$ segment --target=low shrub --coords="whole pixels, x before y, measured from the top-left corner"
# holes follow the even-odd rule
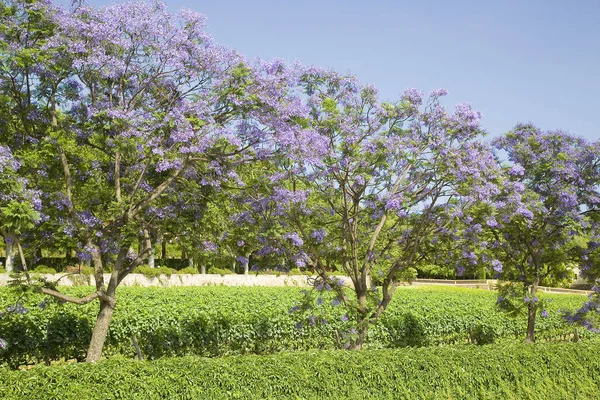
[[[222,276],[227,275],[233,274],[233,272],[229,269],[214,267],[210,267],[207,272],[209,274],[217,274]]]
[[[31,272],[42,274],[57,274],[57,273],[56,269],[43,265],[39,265],[35,267]]]
[[[122,287],[118,289],[117,304],[105,346],[105,355],[134,355],[130,337],[135,334],[145,358],[154,359],[167,356],[183,356],[187,355],[218,356],[238,354],[265,354],[284,351],[339,348],[335,335],[347,332],[353,325],[344,315],[349,311],[337,305],[331,292],[321,294],[321,301],[313,310],[293,312],[293,307],[304,298],[301,287],[235,287],[213,286],[209,287]],[[378,323],[369,329],[366,347],[371,349],[455,344],[523,341],[526,333],[526,317],[512,318],[495,308],[496,293],[482,290],[436,287],[399,287],[390,305]],[[6,349],[0,349],[0,363],[16,367],[23,364],[42,362],[46,359],[78,359],[85,353],[98,308],[96,301],[80,306],[55,302],[38,293],[23,299],[4,286],[0,291],[0,337],[6,341]],[[574,310],[580,307],[586,297],[577,295],[543,295],[548,301],[548,318],[537,318],[536,337],[540,340],[570,340],[575,328],[565,323],[559,312],[564,309]],[[76,296],[85,296],[94,289],[87,287],[63,287],[61,291]],[[581,340],[588,340],[594,334],[580,329]],[[310,324],[312,313],[318,323]]]
[[[94,273],[94,269],[95,268],[86,266],[78,265],[74,265],[70,266],[67,266],[65,270],[67,273],[71,273],[87,275],[93,275]]]
[[[47,367],[41,366],[25,371],[0,370],[0,397],[4,399],[62,399],[66,400],[97,399],[270,399],[519,399],[527,400],[568,399],[597,399],[600,392],[600,362],[597,356],[597,343],[556,343],[529,345],[451,346],[440,348],[365,350],[359,352],[335,351],[283,353],[269,356],[238,356],[209,359],[196,357],[170,358],[142,362],[118,358],[93,363],[84,363]]]
[[[197,274],[199,273],[197,268],[193,267],[187,267],[185,268],[174,272],[177,274]]]
[[[157,277],[163,275],[170,276],[178,271],[168,267],[158,267],[152,268],[146,265],[142,265],[137,267],[133,272],[136,273],[142,274],[147,277]]]

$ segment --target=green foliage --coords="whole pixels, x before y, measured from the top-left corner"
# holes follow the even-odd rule
[[[351,321],[342,320],[347,310],[342,306],[332,306],[333,296],[330,292],[321,294],[323,303],[306,312],[289,312],[305,298],[300,288],[288,287],[181,287],[167,288],[123,287],[118,290],[119,298],[105,347],[105,356],[118,355],[134,356],[130,335],[135,334],[145,358],[192,355],[213,356],[254,353],[261,354],[283,351],[338,348],[336,330],[340,336],[352,328]],[[440,288],[422,288],[398,288],[394,300],[382,318],[369,331],[366,347],[370,348],[439,345],[471,342],[469,331],[481,326],[494,332],[498,342],[521,341],[525,334],[524,316],[512,318],[495,308],[496,293],[472,289]],[[24,295],[2,287],[0,291],[0,310],[4,311],[19,302],[29,310],[24,314],[8,312],[0,319],[0,338],[6,339],[7,347],[0,351],[0,362],[15,367],[21,364],[43,362],[45,358],[64,359],[80,358],[85,354],[98,307],[95,302],[81,306],[48,302],[49,298],[37,293]],[[586,298],[575,295],[546,295],[549,300],[548,317],[538,320],[538,340],[567,339],[574,329],[563,321],[559,310],[576,310]],[[89,287],[63,287],[62,292],[81,297],[94,290]],[[314,326],[307,322],[309,311],[320,318]],[[583,330],[580,334],[584,340],[594,335]],[[304,327],[296,328],[300,321]]]
[[[457,277],[455,269],[451,267],[443,267],[433,264],[423,264],[418,266],[417,265],[418,276],[419,278],[434,279],[457,279]]]
[[[214,267],[210,267],[207,272],[209,274],[217,274],[222,276],[227,275],[233,274],[233,273],[230,269]]]
[[[306,272],[303,271],[298,268],[293,268],[289,270],[289,275],[296,275],[294,276],[302,275],[306,275]]]
[[[473,399],[502,399],[547,400],[572,398],[583,399],[596,399],[600,389],[599,361],[597,355],[597,343],[554,343],[550,344],[522,345],[460,346],[403,350],[367,350],[359,352],[334,351],[284,353],[268,356],[242,356],[209,359],[196,357],[172,358],[140,362],[128,359],[115,358],[97,363],[85,363],[47,367],[42,366],[26,371],[0,370],[0,380],[10,384],[0,385],[0,396],[4,399],[61,399],[65,400],[96,399],[186,399],[195,398],[218,399]]]
[[[398,282],[412,282],[417,278],[418,274],[417,269],[410,267],[397,271],[395,274]],[[371,271],[371,281],[373,285],[380,286],[383,284],[384,279],[386,276],[387,269],[376,264]]]
[[[93,275],[94,273],[94,268],[80,265],[76,265],[78,266],[69,266],[66,268],[66,272],[71,273],[87,275]]]
[[[470,331],[472,343],[473,342],[478,345],[493,344],[498,337],[498,335],[494,329],[494,327],[488,325],[478,324]]]
[[[175,272],[177,274],[198,274],[199,272],[197,268],[193,267],[188,267],[184,268]]]
[[[45,274],[56,274],[57,272],[54,268],[48,267],[44,265],[39,265],[35,267],[32,272],[36,273]]]
[[[17,235],[21,234],[34,226],[34,222],[40,220],[40,213],[36,211],[30,203],[18,201],[10,201],[8,204],[0,208],[0,215],[2,218],[2,228]]]
[[[134,273],[142,274],[147,277],[158,277],[162,275],[170,276],[174,273],[177,273],[177,271],[168,267],[160,267],[152,268],[146,265],[141,265],[134,270]]]

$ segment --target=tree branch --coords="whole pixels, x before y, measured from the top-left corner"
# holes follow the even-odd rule
[[[41,292],[64,301],[80,305],[86,304],[96,299],[102,296],[97,292],[92,293],[85,297],[81,298],[70,296],[48,288],[41,288]]]

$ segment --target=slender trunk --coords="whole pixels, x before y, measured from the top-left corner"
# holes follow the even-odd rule
[[[143,236],[144,246],[142,246],[142,250],[149,249],[150,249],[150,252],[148,258],[148,264],[150,268],[154,268],[155,267],[154,256],[154,249],[150,235],[149,231],[145,228],[143,231]]]
[[[105,342],[108,331],[113,314],[115,304],[105,300],[100,300],[100,309],[92,333],[91,339],[86,358],[86,362],[96,362],[101,359],[103,347]]]
[[[191,257],[189,257],[188,260],[188,267],[189,267],[193,268],[194,266],[194,259]]]
[[[28,270],[26,261],[25,257],[20,241],[16,240],[17,244],[18,251],[20,258],[23,271],[27,272]]]
[[[357,328],[356,327],[357,332],[356,333],[357,337],[351,341],[350,345],[349,350],[361,350],[365,342],[367,334],[369,323],[368,321],[367,306],[366,285],[363,285],[357,282],[359,284],[355,286],[357,294],[358,303],[360,314],[360,319]]]
[[[14,239],[10,236],[5,236],[5,251],[6,255],[5,262],[5,267],[6,273],[10,273],[13,271],[14,267]]]
[[[200,273],[202,274],[206,274],[206,268],[204,264],[203,263],[200,267]]]
[[[161,244],[161,258],[163,262],[163,266],[167,256],[167,246],[166,241],[163,237],[163,240]]]
[[[150,251],[149,257],[148,259],[148,263],[149,267],[154,268],[155,268],[155,251],[153,247],[152,247]]]
[[[37,248],[35,251],[35,264],[39,263],[39,262],[43,257],[42,249],[41,248]]]
[[[368,329],[368,324],[365,324],[359,328],[357,333],[358,337],[352,342],[349,348],[349,350],[361,350],[366,340],[367,333]]]
[[[246,253],[245,255],[245,259],[242,265],[244,275],[248,275],[249,271],[249,261],[251,254],[252,253]]]
[[[529,292],[529,296],[530,300],[528,304],[528,312],[527,331],[527,335],[525,341],[527,343],[534,343],[535,339],[535,322],[538,305],[536,299],[537,288],[538,284],[537,279],[531,287]]]

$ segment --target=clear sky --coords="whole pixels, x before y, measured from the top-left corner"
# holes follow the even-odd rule
[[[218,42],[235,49],[249,58],[281,58],[355,74],[361,81],[378,86],[382,99],[395,100],[406,87],[414,87],[427,92],[444,86],[449,92],[447,104],[469,102],[484,114],[483,125],[492,136],[502,134],[519,122],[532,122],[544,129],[562,129],[593,140],[600,139],[600,0],[319,0],[165,0],[172,11],[185,7],[207,15],[210,32]],[[112,4],[111,0],[89,0],[92,5]]]

